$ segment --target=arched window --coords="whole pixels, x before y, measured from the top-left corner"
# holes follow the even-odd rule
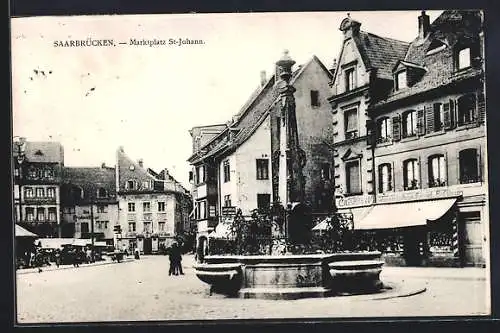
[[[379,193],[383,193],[392,190],[392,168],[391,164],[387,163],[379,165]]]
[[[391,123],[390,118],[386,117],[382,118],[377,121],[378,134],[378,137],[377,142],[380,143],[387,142],[391,140]]]
[[[476,149],[466,149],[459,152],[460,184],[479,182],[479,171],[477,151]]]
[[[428,164],[429,187],[435,187],[446,186],[446,164],[445,160],[444,155],[434,155],[429,157]]]
[[[410,110],[403,113],[403,137],[408,137],[415,136],[417,133],[417,114],[415,110]]]
[[[97,197],[99,198],[103,198],[107,197],[107,193],[106,189],[101,187],[102,188],[98,188],[97,193]]]
[[[419,181],[419,167],[417,159],[409,159],[403,162],[404,185],[404,190],[411,190],[418,189]]]
[[[458,126],[462,126],[476,122],[477,115],[476,110],[476,98],[474,94],[468,94],[459,98],[457,103],[458,107]]]

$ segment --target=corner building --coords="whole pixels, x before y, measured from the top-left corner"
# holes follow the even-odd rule
[[[478,11],[444,11],[433,23],[423,11],[418,18],[419,35],[411,42],[407,43],[374,35],[360,30],[360,23],[348,17],[340,25],[345,38],[333,86],[334,94],[329,100],[333,108],[336,131],[335,154],[337,207],[353,213],[355,229],[359,230],[363,246],[383,251],[386,261],[397,264],[450,266],[465,265],[483,266],[489,256],[487,244],[489,236],[488,189],[486,143],[486,116],[484,86],[484,39],[482,27],[482,13]],[[353,131],[360,134],[353,137]]]

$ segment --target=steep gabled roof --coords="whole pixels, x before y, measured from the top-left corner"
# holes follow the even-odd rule
[[[26,141],[24,147],[24,154],[26,161],[37,163],[63,163],[64,159],[63,146],[58,142],[40,142]],[[15,142],[12,149],[13,155],[16,158],[18,154],[18,148]]]
[[[242,108],[236,117],[236,121],[231,125],[235,127],[229,127],[219,134],[220,141],[204,154],[194,155],[188,160],[194,164],[206,158],[232,151],[245,142],[253,134],[266,118],[279,95],[279,92],[274,84],[275,80],[275,76],[273,75],[257,95],[253,94],[249,100],[250,102],[245,103],[246,108]],[[294,83],[311,63],[317,62],[330,79],[333,75],[315,55],[305,64],[298,67],[292,74],[290,85]],[[233,128],[237,128],[234,135],[230,140],[228,133]]]
[[[392,80],[392,71],[398,60],[403,59],[408,49],[409,43],[390,38],[382,37],[368,32],[360,31],[359,34],[354,36],[353,38],[360,53],[367,70],[376,69],[376,74],[378,78]]]
[[[72,199],[71,191],[73,187],[80,187],[83,191],[84,196],[82,202],[90,201],[90,198],[97,201],[116,200],[115,173],[115,169],[110,167],[65,167],[63,170],[63,175],[62,194],[61,196],[63,204],[70,204]],[[106,189],[106,198],[99,198],[97,195],[97,190],[101,188]]]

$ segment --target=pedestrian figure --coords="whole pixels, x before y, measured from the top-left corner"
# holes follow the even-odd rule
[[[136,248],[134,258],[136,259],[140,259],[139,250],[137,249]]]
[[[61,263],[61,253],[60,249],[56,249],[55,254],[55,262],[57,267],[59,267]]]
[[[175,266],[175,259],[174,255],[173,246],[170,246],[170,247],[166,249],[166,251],[169,257],[169,276],[172,275],[176,275]]]
[[[86,251],[86,263],[88,264],[92,262],[93,261],[92,258],[92,251],[90,247],[88,247]]]
[[[173,269],[174,275],[180,275],[178,274],[184,275],[184,274],[182,270],[181,260],[182,262],[181,250],[177,242],[174,242],[171,249],[171,262],[173,265]]]

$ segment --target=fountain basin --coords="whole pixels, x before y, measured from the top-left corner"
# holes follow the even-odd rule
[[[355,252],[349,253],[298,255],[285,255],[281,256],[265,255],[236,256],[232,255],[217,255],[205,257],[205,262],[194,266],[197,277],[202,281],[210,285],[212,291],[242,298],[285,299],[293,299],[309,297],[324,297],[346,292],[353,293],[376,292],[382,288],[382,283],[379,278],[383,263],[380,252]]]

